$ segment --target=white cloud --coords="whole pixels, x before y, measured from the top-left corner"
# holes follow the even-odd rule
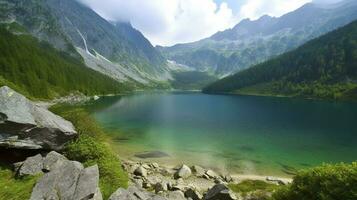
[[[178,43],[192,42],[209,36],[217,32],[231,27],[238,23],[241,19],[246,18],[256,19],[265,13],[274,16],[279,16],[295,9],[312,0],[237,0],[241,6],[240,8],[230,8],[224,0],[218,1],[223,3],[217,4],[215,0],[99,0],[79,0],[90,7],[106,19],[117,21],[130,21],[133,26],[139,30],[155,45],[172,45]],[[238,11],[237,13],[233,13],[232,9]]]
[[[178,43],[195,41],[211,35],[218,31],[234,25],[232,9],[228,8],[227,3],[222,3],[218,5],[212,0],[100,0],[79,0],[88,5],[103,17],[111,20],[130,21],[134,27],[141,31],[153,44],[170,45]]]
[[[306,3],[308,3],[312,1],[310,0],[248,0],[247,3],[242,6],[239,13],[239,17],[242,18],[247,18],[256,19],[265,14],[278,17],[284,14],[292,11],[295,10]]]

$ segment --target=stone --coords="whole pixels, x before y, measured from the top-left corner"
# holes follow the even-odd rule
[[[150,168],[152,167],[147,164],[143,164],[141,165],[144,169],[148,170],[152,169]]]
[[[139,199],[132,194],[126,190],[122,188],[120,188],[114,192],[110,197],[109,200],[137,200]]]
[[[67,161],[67,158],[64,156],[54,151],[50,151],[46,156],[43,161],[43,170],[46,171],[50,171],[55,168],[63,165],[63,162]]]
[[[179,168],[175,175],[175,178],[188,178],[192,173],[190,168],[186,165],[182,165],[180,169]]]
[[[216,173],[212,170],[207,170],[205,174],[210,178],[215,179],[219,178],[218,174]]]
[[[228,174],[223,174],[225,175],[222,175],[223,180],[228,183],[231,182],[233,182],[233,180],[232,176]]]
[[[147,177],[147,171],[144,167],[140,166],[139,167],[135,169],[134,174],[138,176],[145,177]]]
[[[162,183],[159,182],[157,183],[156,183],[154,187],[155,191],[155,193],[157,193],[161,192],[166,191],[168,190],[167,183],[165,182],[160,182]]]
[[[152,163],[151,162],[151,166],[156,169],[160,167],[159,166],[158,163],[154,163],[156,162]]]
[[[29,157],[24,161],[19,170],[18,173],[19,176],[32,175],[36,175],[42,172],[43,166],[43,159],[41,155],[39,154],[36,155],[31,157]]]
[[[197,165],[194,165],[192,168],[193,173],[198,177],[202,177],[205,173],[205,170],[201,167]]]
[[[267,181],[280,185],[286,185],[286,183],[282,180],[278,178],[274,177],[266,177],[266,181]]]
[[[205,200],[235,200],[237,199],[233,193],[228,189],[228,187],[222,184],[217,184],[214,186],[205,194],[204,199]]]
[[[22,95],[6,86],[0,88],[0,135],[0,145],[7,148],[30,149],[36,149],[59,150],[63,149],[65,143],[77,136],[77,134],[71,122],[65,120],[49,111],[45,108],[32,102]]]
[[[166,194],[167,199],[172,200],[186,200],[186,199],[183,192],[178,190],[179,191],[173,191]]]
[[[63,165],[45,174],[40,178],[33,189],[30,200],[48,199],[52,199],[71,200],[74,198],[76,189],[77,182],[82,170],[83,170],[83,166],[81,163],[74,161],[68,161],[63,163]]]
[[[77,184],[75,192],[74,199],[99,200],[102,200],[102,196],[100,192],[99,185],[99,170],[97,165],[93,165],[95,166],[88,167],[81,171]]]
[[[200,200],[202,199],[202,195],[197,191],[191,188],[190,188],[186,190],[184,194],[186,196],[184,197],[191,198],[193,200]]]

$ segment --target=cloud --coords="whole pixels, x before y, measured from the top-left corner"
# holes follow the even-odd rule
[[[79,0],[90,7],[103,17],[109,20],[120,21],[130,21],[132,25],[143,33],[153,44],[170,45],[180,42],[190,42],[198,40],[211,35],[218,31],[234,25],[232,10],[228,6],[225,2],[218,5],[212,0],[100,0]]]
[[[133,26],[140,31],[155,45],[172,45],[178,43],[192,42],[209,36],[215,33],[232,27],[244,18],[256,19],[264,14],[268,14],[274,16],[278,16],[295,9],[312,0],[234,0],[240,2],[232,4],[233,0],[99,0],[78,0],[90,7],[103,17],[109,20],[118,21],[130,21]],[[232,8],[228,6],[240,6]]]
[[[307,3],[311,2],[311,0],[258,0],[248,0],[247,3],[242,6],[239,13],[239,17],[241,18],[245,18],[256,19],[265,14],[272,16],[278,17],[284,14],[292,11]]]

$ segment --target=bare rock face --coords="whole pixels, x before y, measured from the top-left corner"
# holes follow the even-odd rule
[[[0,87],[0,146],[4,146],[9,148],[28,149],[48,149],[59,150],[63,148],[64,144],[75,137],[76,137],[77,133],[71,123],[56,115],[44,108],[35,104],[22,95],[16,92],[7,86]]]

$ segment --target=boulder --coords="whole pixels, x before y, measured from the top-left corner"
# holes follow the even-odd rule
[[[183,192],[181,191],[173,191],[166,194],[167,199],[172,200],[186,200],[186,199]]]
[[[219,178],[219,175],[212,170],[207,170],[205,174],[210,178],[215,179]]]
[[[97,200],[102,200],[102,196],[100,192],[99,185],[99,170],[97,164],[93,166],[89,167],[81,171],[81,173],[77,182],[76,193],[75,191],[74,199],[78,199]]]
[[[185,178],[189,177],[192,173],[190,168],[186,165],[182,165],[178,170],[175,175],[175,178]]]
[[[22,164],[18,171],[18,175],[20,176],[29,175],[35,175],[41,173],[43,168],[43,159],[41,155],[39,154],[36,155],[31,157],[28,157]]]
[[[132,186],[127,189],[120,188],[116,191],[110,196],[109,200],[166,200],[166,198],[159,196],[136,187]]]
[[[63,148],[65,143],[77,136],[77,133],[71,123],[56,115],[49,111],[45,108],[35,104],[22,95],[18,93],[6,86],[0,87],[0,145],[8,148],[29,149],[48,149],[59,150]]]
[[[228,187],[222,184],[217,184],[214,186],[205,194],[204,199],[205,200],[235,200],[237,199],[233,193],[228,189]]]
[[[97,165],[90,167],[84,169],[82,164],[78,162],[74,161],[69,161],[63,156],[55,152],[51,152],[44,158],[40,157],[43,161],[41,163],[41,169],[48,172],[43,175],[38,181],[33,189],[30,200],[47,199],[52,199],[71,200],[75,199],[98,200],[102,200],[102,195],[99,188],[99,171]],[[27,162],[25,160],[24,164]],[[20,169],[20,170],[24,165]]]
[[[138,176],[145,177],[147,177],[147,171],[144,167],[140,166],[139,167],[135,169],[134,174]]]
[[[50,151],[46,156],[43,161],[43,170],[49,172],[47,171],[51,171],[51,169],[53,169],[64,164],[62,163],[67,161],[67,158],[64,156],[54,151]]]
[[[184,197],[191,198],[193,200],[200,200],[202,199],[202,195],[197,191],[191,188],[190,188],[186,190],[184,194],[186,196]]]
[[[154,187],[155,191],[155,193],[164,192],[162,191],[167,191],[168,189],[167,183],[165,182],[159,182],[157,183],[156,183]]]
[[[202,177],[205,173],[205,170],[201,167],[197,165],[194,165],[192,168],[193,173],[198,177]]]

